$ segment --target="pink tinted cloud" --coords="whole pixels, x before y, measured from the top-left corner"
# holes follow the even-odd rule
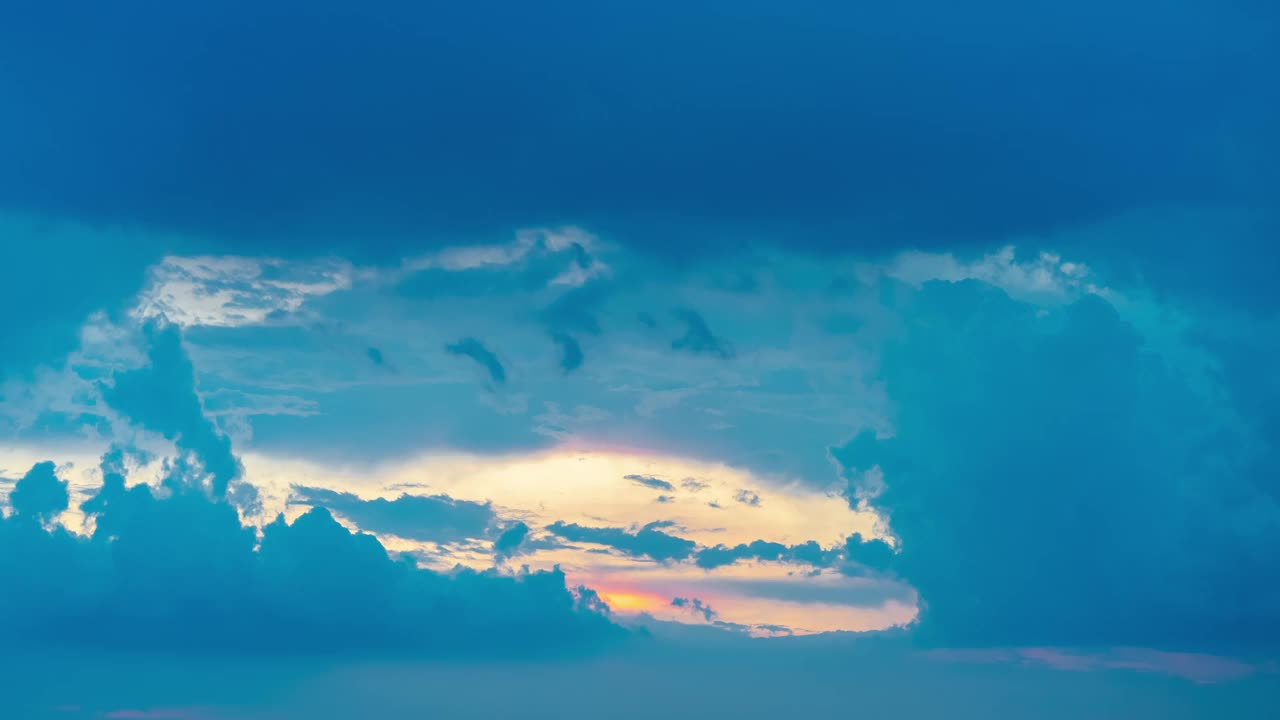
[[[1035,647],[1031,648],[951,649],[928,651],[923,655],[937,661],[982,664],[1017,663],[1041,665],[1064,671],[1077,671],[1126,670],[1164,674],[1200,684],[1218,683],[1241,679],[1260,672],[1277,672],[1274,664],[1259,665],[1239,659],[1207,654],[1168,652],[1142,648],[1114,648],[1098,651],[1084,651],[1060,648]]]
[[[1113,653],[1112,666],[1150,672],[1160,672],[1184,678],[1199,683],[1215,683],[1243,678],[1267,669],[1238,659],[1204,654],[1167,652],[1138,648],[1117,648]]]
[[[202,720],[210,717],[194,708],[154,708],[152,709],[123,709],[107,712],[103,717],[109,720]]]

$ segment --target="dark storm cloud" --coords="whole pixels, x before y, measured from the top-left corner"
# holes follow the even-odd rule
[[[718,1],[631,9],[567,0],[493,13],[483,4],[403,3],[375,10],[347,0],[203,5],[125,2],[95,9],[56,0],[15,9],[0,30],[0,89],[13,100],[0,122],[0,206],[205,233],[242,247],[268,239],[275,251],[327,249],[384,258],[448,229],[493,229],[573,219],[662,254],[690,255],[778,237],[810,249],[880,250],[1054,230],[1138,208],[1179,204],[1273,207],[1280,94],[1267,71],[1278,63],[1275,7],[1266,3],[1031,3],[997,0],[974,5],[936,1],[877,6],[796,6]]]
[[[145,266],[168,252],[325,253],[382,262],[458,237],[504,236],[515,226],[573,221],[645,251],[678,258],[735,250],[750,242],[873,255],[906,247],[990,246],[996,237],[1044,234],[1146,209],[1224,211],[1233,219],[1194,230],[1195,219],[1153,225],[1071,241],[1101,256],[1094,261],[1170,288],[1275,307],[1276,285],[1264,270],[1278,225],[1280,91],[1269,70],[1280,64],[1275,3],[1017,2],[796,6],[718,0],[693,6],[659,4],[631,10],[575,0],[491,12],[484,4],[400,3],[376,10],[352,1],[199,4],[126,1],[105,6],[52,0],[15,7],[0,25],[0,158],[0,209],[130,230],[127,242],[55,236],[38,227],[3,231],[0,266],[28,269],[0,282],[0,374],[21,374],[65,356],[86,313],[117,308],[139,287]]]

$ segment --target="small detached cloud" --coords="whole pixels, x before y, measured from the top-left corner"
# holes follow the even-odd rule
[[[757,507],[760,506],[761,502],[760,496],[755,492],[743,489],[745,490],[739,490],[735,496],[735,500],[740,503],[753,507]]]
[[[505,529],[493,543],[493,552],[496,558],[503,559],[511,557],[517,554],[528,537],[530,530],[524,522],[517,522],[509,528]]]
[[[468,337],[451,344],[446,345],[445,350],[452,355],[469,358],[473,360],[486,370],[490,378],[495,384],[502,385],[506,380],[506,370],[495,354],[480,341],[472,337]]]
[[[570,373],[581,367],[584,360],[584,356],[581,346],[576,339],[566,333],[556,332],[551,335],[553,340],[560,349],[561,355],[560,366],[565,373]]]
[[[675,492],[675,487],[669,482],[650,476],[635,474],[628,474],[623,478],[637,484],[651,489],[671,492]]]
[[[671,348],[697,354],[707,354],[726,359],[734,358],[735,353],[731,345],[726,341],[714,335],[703,317],[695,311],[687,309],[675,313],[685,323],[685,333],[680,337],[672,341]]]
[[[690,611],[694,614],[702,616],[706,622],[711,622],[715,619],[716,615],[714,610],[700,599],[696,597],[691,598],[679,597],[674,597],[671,602],[671,606],[677,608]]]

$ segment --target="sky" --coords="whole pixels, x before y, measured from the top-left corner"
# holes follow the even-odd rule
[[[1280,295],[1275,291],[1280,225],[1280,10],[1259,0],[829,3],[348,2],[74,3],[58,0],[18,5],[0,25],[0,616],[0,715],[28,718],[290,718],[563,716],[991,718],[1265,718],[1280,706]]]

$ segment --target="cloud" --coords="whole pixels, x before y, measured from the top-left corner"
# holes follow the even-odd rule
[[[417,568],[410,561],[393,559],[374,536],[345,530],[324,508],[314,507],[290,524],[282,516],[263,528],[260,542],[227,501],[204,494],[192,480],[168,483],[158,494],[145,484],[127,486],[116,462],[109,456],[103,462],[104,483],[82,507],[95,528],[90,537],[74,535],[57,525],[47,529],[16,515],[0,521],[0,567],[10,591],[0,597],[0,612],[12,621],[11,646],[24,647],[258,655],[310,653],[511,656],[589,646],[619,638],[620,630],[579,601],[558,571],[509,574],[460,570],[445,575]],[[48,467],[36,466],[33,477],[40,477]]]
[[[403,494],[392,500],[381,498],[365,500],[351,493],[334,491],[315,487],[293,486],[289,502],[315,506],[322,506],[348,519],[364,531],[392,535],[411,540],[445,543],[481,538],[488,533],[497,520],[491,504],[453,499],[446,495],[426,496]]]
[[[584,359],[583,352],[578,341],[569,335],[557,332],[552,334],[553,341],[560,347],[561,353],[560,366],[567,374],[581,367]]]
[[[570,541],[590,543],[611,547],[631,557],[646,558],[659,562],[679,561],[689,558],[697,547],[695,542],[667,534],[649,525],[636,532],[629,532],[623,528],[609,527],[591,527],[558,521],[545,528],[551,533]]]
[[[144,319],[160,318],[181,326],[195,325],[233,327],[260,324],[282,320],[299,311],[309,300],[335,292],[351,289],[354,271],[348,262],[326,259],[306,262],[231,256],[169,256],[149,268],[147,285],[139,295],[132,314]]]
[[[112,382],[100,384],[102,396],[107,405],[142,428],[159,433],[173,442],[180,452],[190,456],[208,475],[208,489],[216,497],[224,496],[230,483],[242,474],[240,462],[232,453],[230,440],[206,416],[196,390],[196,377],[191,361],[183,347],[179,329],[175,325],[151,322],[144,325],[143,334],[147,342],[148,366],[113,374]],[[199,475],[186,474],[181,478],[205,483]]]
[[[570,257],[570,266],[585,272],[594,265],[587,248],[597,243],[596,237],[581,228],[567,226],[558,228],[525,228],[517,231],[513,240],[507,244],[449,246],[427,254],[405,260],[403,264],[409,272],[437,268],[452,272],[459,272],[482,269],[500,269],[521,264],[533,256],[554,255],[566,252]],[[549,284],[578,284],[567,280],[564,272]]]
[[[1122,670],[1169,675],[1192,681],[1197,684],[1216,684],[1245,678],[1268,669],[1243,660],[1206,654],[1166,652],[1139,648],[1113,648],[1102,651],[1086,652],[1075,649],[1049,648],[1020,648],[1014,649],[995,648],[987,649],[953,650],[946,649],[925,651],[921,655],[935,661],[977,664],[1016,663],[1042,666],[1074,672],[1096,672],[1108,670]]]
[[[600,282],[585,284],[585,278],[580,282],[573,283],[573,288],[560,294],[541,311],[539,317],[553,341],[560,349],[560,366],[567,374],[576,370],[584,363],[584,352],[575,335],[599,336],[602,331],[598,316],[602,306],[612,290],[607,284]]]
[[[530,528],[523,522],[517,522],[510,527],[504,530],[493,543],[493,552],[496,558],[506,558],[511,557],[518,553],[528,537]]]
[[[485,369],[494,383],[501,385],[506,382],[506,371],[496,355],[477,339],[468,337],[446,346],[446,351],[453,355],[471,358]]]
[[[708,605],[698,598],[675,597],[671,601],[671,606],[682,609],[686,609],[694,614],[702,616],[706,622],[711,622],[716,616],[715,611]]]
[[[919,590],[924,608],[919,629],[921,640],[946,645],[1050,646],[1063,644],[1225,649],[1280,648],[1280,570],[1267,558],[1280,539],[1280,508],[1275,501],[1275,454],[1268,451],[1266,416],[1237,401],[1216,380],[1185,371],[1185,355],[1150,343],[1106,301],[1091,295],[1051,312],[1014,301],[997,288],[971,282],[926,284],[912,300],[901,335],[886,349],[878,370],[894,408],[892,436],[864,432],[831,452],[852,484],[867,468],[880,468],[885,489],[874,501],[902,548],[896,555],[873,543],[848,543],[851,556],[873,566],[887,565]],[[1230,377],[1245,384],[1251,396],[1276,399],[1275,388],[1260,382],[1263,375],[1238,369]]]
[[[652,521],[642,526],[642,530],[654,530],[675,527],[677,523],[671,520],[660,520],[656,521]]]
[[[31,87],[63,87],[61,94],[32,93],[0,125],[0,195],[6,206],[128,227],[158,227],[218,238],[217,244],[287,253],[302,247],[396,258],[426,238],[470,237],[534,218],[578,218],[598,222],[640,249],[675,257],[730,251],[762,236],[808,251],[990,242],[991,237],[1044,232],[1132,209],[1180,203],[1266,208],[1277,144],[1268,131],[1279,111],[1264,68],[1276,66],[1273,5],[1190,3],[1162,9],[1158,28],[1148,12],[1119,13],[1100,0],[1073,3],[1070,9],[1001,2],[977,9],[932,2],[923,14],[899,7],[836,8],[818,17],[797,9],[736,8],[731,31],[709,48],[704,39],[726,22],[724,0],[693,9],[656,8],[639,31],[579,0],[564,8],[571,25],[530,11],[492,24],[479,9],[406,6],[380,14],[347,1],[337,4],[343,27],[304,15],[305,4],[289,1],[279,15],[250,22],[239,6],[204,13],[178,6],[155,9],[135,23],[121,26],[105,8],[85,14],[85,27],[113,26],[112,34],[56,31],[57,7],[33,8],[0,29],[0,47],[12,48],[14,64],[33,69]],[[187,69],[183,78],[132,71],[159,56]],[[630,62],[657,44],[683,73]],[[640,102],[600,96],[596,82],[614,77]],[[487,65],[466,65],[463,48],[492,47]],[[457,68],[456,82],[422,77],[416,68]],[[987,84],[992,68],[1013,66],[1027,71]],[[93,78],[80,73],[83,55],[101,58]],[[398,109],[394,114],[340,112],[356,106]],[[521,77],[525,71],[544,80],[534,97]],[[317,57],[317,47],[344,47],[341,59]],[[929,119],[943,115],[953,132],[940,133]],[[434,27],[438,42],[421,43],[422,27]],[[216,88],[217,113],[208,112],[208,88]],[[920,48],[921,33],[939,40]],[[239,56],[243,66],[214,59]],[[698,218],[675,229],[675,218]],[[1086,112],[1108,102],[1109,113]],[[1168,67],[1185,69],[1170,82]]]
[[[730,359],[734,357],[733,348],[724,340],[714,335],[701,315],[694,310],[682,310],[677,312],[677,316],[685,323],[685,334],[671,342],[672,349],[681,350],[697,354],[709,354],[725,359]]]
[[[107,712],[103,717],[109,720],[195,720],[206,716],[197,709],[193,708],[170,708],[130,709],[126,708]]]
[[[823,550],[814,540],[800,545],[788,546],[781,543],[760,540],[756,540],[750,543],[742,543],[732,547],[721,545],[706,547],[697,552],[695,560],[697,567],[709,570],[733,564],[738,561],[751,559],[769,561],[798,562],[822,567],[830,564],[838,557],[837,553]]]
[[[0,337],[6,338],[5,352],[0,353],[0,400],[4,395],[3,381],[30,377],[37,366],[59,367],[76,347],[82,325],[92,313],[103,311],[113,315],[122,314],[144,282],[146,267],[161,256],[174,239],[66,220],[56,220],[35,212],[28,214],[0,213],[0,265],[11,269],[0,284]],[[14,203],[4,203],[12,210]]]
[[[961,260],[950,254],[906,252],[895,257],[884,269],[886,275],[916,285],[932,280],[955,282],[968,279],[975,279],[1002,289],[1016,299],[1066,302],[1086,292],[1096,292],[1101,290],[1090,277],[1090,269],[1082,263],[1065,260],[1058,254],[1042,250],[1032,258],[1019,258],[1014,246],[1006,246],[998,251],[970,261]]]
[[[847,540],[845,548],[846,556],[849,560],[876,571],[884,571],[893,566],[895,550],[881,538],[865,538],[859,533],[853,533]]]
[[[735,496],[735,501],[753,507],[758,507],[760,504],[760,497],[757,493],[747,490],[739,490]]]
[[[15,485],[8,499],[16,518],[29,518],[41,523],[50,523],[60,514],[67,509],[69,504],[68,483],[56,477],[54,464],[50,461],[37,464],[21,479]]]
[[[636,484],[656,490],[661,490],[671,492],[675,490],[674,486],[670,483],[655,477],[635,474],[628,474],[623,478],[631,481]]]

